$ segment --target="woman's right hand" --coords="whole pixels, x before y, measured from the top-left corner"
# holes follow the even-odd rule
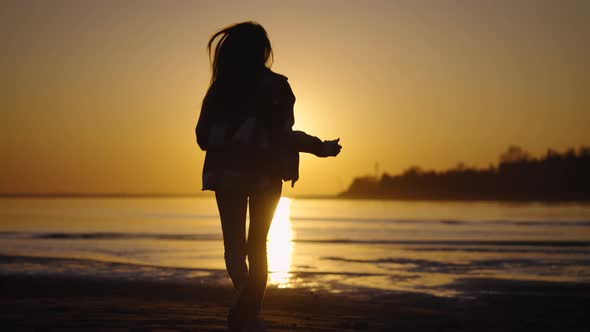
[[[322,152],[321,157],[337,156],[340,152],[342,148],[342,147],[339,143],[340,138],[333,140],[331,140],[323,141]]]

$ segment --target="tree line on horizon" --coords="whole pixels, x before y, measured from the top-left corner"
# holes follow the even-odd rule
[[[442,171],[424,170],[416,166],[412,166],[399,175],[390,175],[385,173],[380,177],[368,176],[355,178],[349,188],[338,196],[344,198],[406,199],[410,200],[497,200],[520,201],[590,201],[590,147],[570,148],[562,153],[549,149],[543,157],[535,158],[519,146],[510,146],[500,157],[498,166],[491,165],[484,169],[468,167],[461,163],[452,169]]]

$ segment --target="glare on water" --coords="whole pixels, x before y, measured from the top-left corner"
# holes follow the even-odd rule
[[[293,233],[290,218],[290,213],[291,199],[282,196],[278,204],[267,239],[267,249],[269,269],[269,282],[276,285],[280,288],[289,287],[290,273],[293,249],[292,245]]]

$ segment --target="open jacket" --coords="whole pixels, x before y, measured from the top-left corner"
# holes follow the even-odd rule
[[[299,131],[293,131],[294,119],[293,108],[295,97],[285,76],[266,70],[258,79],[247,83],[231,82],[225,84],[213,83],[204,99],[196,129],[196,137],[199,147],[206,152],[203,170],[203,190],[251,190],[264,187],[282,181],[292,181],[292,187],[299,177],[299,152],[306,152],[321,156],[323,152],[322,141],[318,138]]]

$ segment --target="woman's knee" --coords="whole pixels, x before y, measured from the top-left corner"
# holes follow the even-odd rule
[[[265,241],[261,243],[248,243],[247,248],[247,252],[248,258],[250,262],[254,261],[256,263],[260,261],[262,261],[266,262],[267,256],[267,252],[266,241]]]
[[[226,249],[224,253],[224,257],[226,261],[237,262],[245,261],[246,257],[246,252],[244,251],[235,251]]]

